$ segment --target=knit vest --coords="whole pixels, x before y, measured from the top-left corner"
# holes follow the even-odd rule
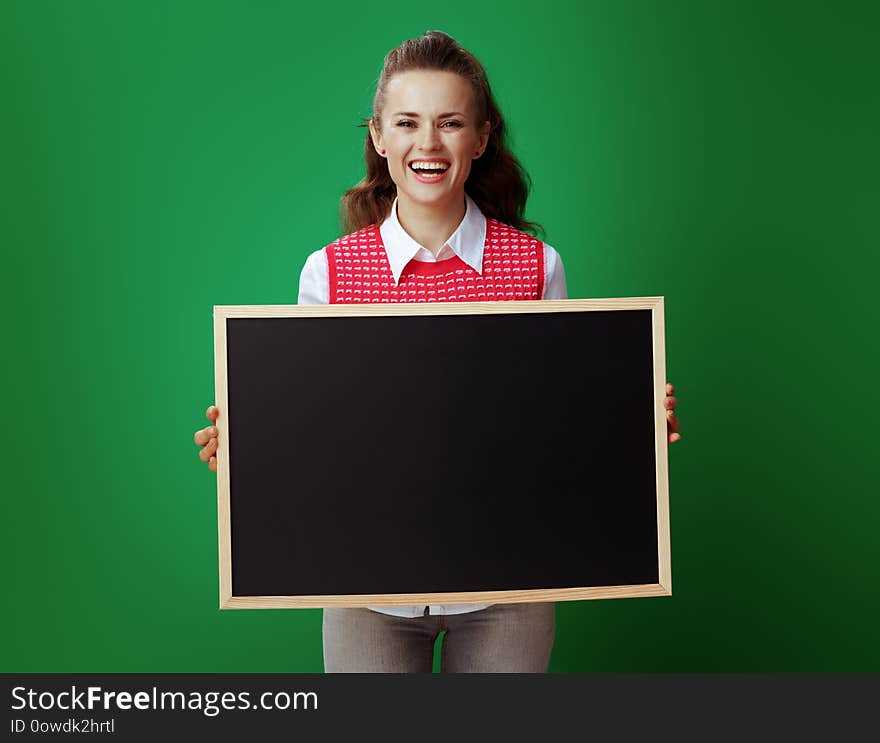
[[[399,283],[395,284],[378,226],[374,224],[338,239],[326,247],[329,272],[329,300],[330,304],[465,301],[532,300],[542,298],[545,278],[544,247],[542,241],[489,217],[480,274],[457,256],[436,262],[410,261],[401,275]]]

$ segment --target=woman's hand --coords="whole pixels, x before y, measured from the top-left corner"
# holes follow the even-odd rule
[[[196,432],[194,436],[194,443],[202,448],[198,455],[203,462],[207,462],[210,470],[217,473],[217,458],[216,454],[218,446],[218,429],[212,425]],[[206,410],[206,416],[212,423],[216,423],[219,413],[218,408],[212,405]]]
[[[667,382],[666,387],[666,397],[664,402],[666,410],[667,424],[668,442],[671,444],[681,439],[680,430],[680,424],[674,412],[677,405],[677,400],[672,395],[674,391],[674,387],[671,383]]]

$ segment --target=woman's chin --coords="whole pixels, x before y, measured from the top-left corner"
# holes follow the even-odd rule
[[[405,189],[398,187],[398,197],[402,196],[411,203],[427,207],[444,207],[464,197],[464,189],[451,189],[445,186],[440,188],[440,184],[417,184],[413,187],[409,183]]]

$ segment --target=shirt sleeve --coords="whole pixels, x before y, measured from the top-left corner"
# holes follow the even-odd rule
[[[302,305],[324,305],[329,304],[329,271],[326,253],[323,248],[310,254],[307,259],[300,275],[298,299],[297,304]]]
[[[545,267],[545,284],[544,288],[543,299],[551,300],[568,298],[564,268],[562,260],[558,252],[548,244],[544,243]]]

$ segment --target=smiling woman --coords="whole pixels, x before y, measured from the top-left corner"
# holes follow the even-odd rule
[[[567,299],[563,262],[556,251],[536,236],[541,226],[523,218],[529,189],[528,177],[505,143],[505,125],[480,62],[448,35],[433,30],[388,52],[377,86],[365,141],[366,176],[341,197],[341,217],[346,234],[308,257],[300,279],[299,304],[318,304]],[[443,671],[498,672],[545,672],[555,636],[555,604],[547,602],[527,604],[412,606],[325,609],[323,624],[324,663],[327,671],[372,672],[431,671],[434,640],[443,631],[442,664]],[[196,443],[204,447],[200,456],[216,472],[217,428],[212,426],[196,433]],[[672,396],[667,398],[671,442],[679,435]],[[215,423],[220,412],[212,405],[207,416]],[[426,379],[425,384],[443,384],[443,379]]]
[[[363,124],[369,129],[365,142],[366,177],[342,197],[342,221],[346,232],[353,232],[374,223],[380,223],[387,216],[396,197],[403,228],[434,255],[443,246],[435,234],[439,231],[450,235],[464,216],[464,193],[469,194],[484,216],[529,233],[542,232],[541,226],[523,218],[529,187],[528,176],[506,144],[506,126],[481,63],[447,34],[434,30],[417,39],[409,40],[387,53],[373,99],[372,114]],[[442,176],[426,172],[432,162],[447,166]],[[442,223],[436,223],[439,210],[446,212]],[[422,230],[415,224],[425,222]]]
[[[481,157],[488,143],[491,123],[483,119],[485,106],[477,106],[472,86],[461,76],[452,72],[432,70],[410,70],[396,75],[386,82],[382,106],[392,113],[378,112],[369,123],[372,144],[377,153],[387,160],[387,170],[396,187],[399,215],[426,215],[444,213],[457,224],[464,216],[464,201],[462,197],[474,161]],[[444,237],[426,225],[425,235],[412,235],[435,254],[442,246]],[[410,235],[424,219],[403,217],[400,222]]]

